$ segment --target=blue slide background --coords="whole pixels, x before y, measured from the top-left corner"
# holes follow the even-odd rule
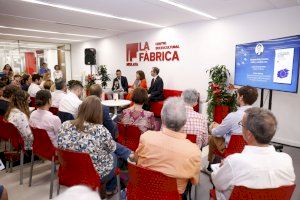
[[[237,45],[236,48],[235,73],[234,84],[243,86],[248,85],[259,88],[269,89],[296,93],[298,88],[299,65],[300,49],[300,36],[294,36],[277,39]],[[273,80],[275,53],[275,49],[285,49],[288,48],[294,48],[294,56],[292,76],[292,84],[286,84],[274,83]],[[256,45],[260,43],[264,46],[264,50],[261,55],[257,55],[255,52]]]

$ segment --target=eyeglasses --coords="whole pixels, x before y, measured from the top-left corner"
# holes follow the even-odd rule
[[[244,127],[245,127],[245,124],[244,126],[241,120],[238,124],[239,126]]]

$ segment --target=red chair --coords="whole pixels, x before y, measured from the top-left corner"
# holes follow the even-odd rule
[[[60,165],[58,171],[58,188],[57,193],[59,195],[60,185],[63,185],[69,187],[77,185],[86,185],[94,190],[98,189],[100,191],[101,186],[100,179],[99,175],[95,169],[89,154],[88,153],[84,153],[67,150],[57,149],[58,158]]]
[[[134,151],[136,150],[139,144],[140,137],[142,133],[140,129],[136,126],[134,125],[130,125],[118,123],[119,134],[118,141],[120,136],[120,143],[124,145],[131,150]]]
[[[187,137],[185,137],[193,143],[196,143],[197,135],[191,134],[187,134]]]
[[[247,144],[242,135],[236,135],[232,134],[228,146],[225,150],[224,153],[222,153],[218,151],[214,151],[214,155],[215,154],[221,157],[225,158],[230,155],[236,153],[240,153],[242,152],[244,148]]]
[[[36,107],[35,101],[35,97],[30,97],[30,101],[31,100],[29,104],[30,107]]]
[[[29,187],[31,186],[32,180],[33,169],[34,161],[34,155],[36,155],[44,159],[51,161],[51,176],[50,189],[49,198],[52,199],[53,189],[53,184],[55,173],[55,161],[57,160],[56,153],[56,149],[52,143],[46,131],[42,129],[35,128],[31,128],[32,130],[33,135],[34,139],[32,149],[31,162],[31,166],[29,180]]]
[[[166,200],[181,200],[181,197],[177,189],[177,183],[175,178],[165,176],[165,175],[159,172],[148,169],[134,165],[135,164],[128,163],[129,180],[127,188],[127,200],[157,200],[161,199]]]
[[[1,129],[0,134],[0,138],[5,141],[8,141],[14,149],[14,152],[10,146],[9,150],[4,152],[6,160],[6,165],[7,169],[10,168],[11,173],[12,171],[12,166],[14,161],[16,161],[16,155],[17,155],[15,151],[20,152],[20,185],[24,184],[23,183],[23,174],[24,154],[25,151],[24,146],[24,141],[21,135],[16,127],[11,123],[7,122],[1,117],[0,121]]]
[[[58,111],[58,108],[54,107],[50,107],[49,110],[53,115],[57,115]]]
[[[291,198],[296,185],[291,185],[289,186],[282,186],[277,188],[263,189],[253,189],[242,186],[235,186],[232,192],[229,200],[250,200],[248,199],[255,200],[290,200]],[[214,200],[216,200],[216,197],[215,190],[211,190],[210,193],[210,197]]]

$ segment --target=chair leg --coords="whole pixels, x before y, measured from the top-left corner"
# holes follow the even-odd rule
[[[31,160],[31,166],[30,170],[29,183],[29,188],[31,186],[32,182],[33,171],[34,159],[34,154],[32,151]]]
[[[12,173],[13,169],[13,161],[11,161],[13,160],[9,161],[10,165],[10,173]]]
[[[9,173],[10,163],[7,159],[6,164],[6,171],[8,174],[8,171]]]
[[[24,152],[25,151],[21,150],[20,159],[20,185],[24,184],[23,183],[23,171],[24,157]]]
[[[54,156],[52,157],[51,168],[51,175],[50,190],[49,199],[52,199],[53,191],[53,186],[55,171],[55,167]]]
[[[121,200],[121,187],[120,180],[120,176],[118,173],[117,178],[117,188],[118,194],[116,199],[119,200]]]
[[[57,191],[57,195],[59,195],[60,191],[60,184],[58,182]]]

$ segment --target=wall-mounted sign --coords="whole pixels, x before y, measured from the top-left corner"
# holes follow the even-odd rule
[[[169,44],[166,42],[156,42],[154,46],[154,48],[150,48],[148,41],[143,43],[141,42],[139,43],[135,43],[127,44],[126,47],[126,66],[138,66],[140,62],[150,62],[167,61],[165,62],[179,61],[178,49],[180,48],[178,44]]]

